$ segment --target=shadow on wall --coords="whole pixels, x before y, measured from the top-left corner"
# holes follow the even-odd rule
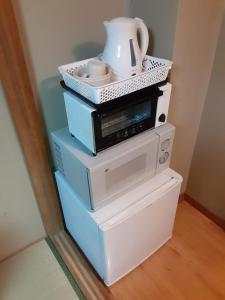
[[[43,114],[45,121],[46,129],[48,136],[50,135],[51,131],[67,126],[67,123],[65,110],[63,98],[63,91],[60,85],[61,76],[55,76],[46,79],[42,81],[39,88],[42,105]]]
[[[152,56],[152,54],[154,50],[154,40],[153,36],[154,37],[153,33],[150,28],[148,28],[149,40],[148,48],[147,50],[147,54]]]
[[[147,27],[148,30],[149,40],[147,52],[146,54],[149,55],[151,55],[151,57],[154,50],[154,42],[153,33],[149,27]],[[137,34],[139,47],[140,47],[141,43],[140,42],[140,34],[138,30]]]
[[[130,17],[138,17],[143,19],[147,27],[151,29],[150,36],[148,53],[154,56],[168,59],[172,59],[176,27],[176,23],[178,7],[179,0],[172,0],[168,1],[164,0],[160,0],[156,1],[152,0],[138,0],[140,1],[132,0],[128,0],[128,13]]]
[[[81,44],[75,47],[74,51],[75,61],[83,60],[86,59],[97,56],[98,55],[103,51],[104,47],[105,46],[98,43],[92,42],[87,42],[82,44]]]
[[[45,129],[50,142],[50,135],[52,131],[62,128],[67,126],[67,120],[64,102],[63,95],[63,90],[60,85],[60,80],[62,80],[61,74],[57,76],[50,77],[42,81],[39,87],[40,98],[41,100],[42,112],[45,122]],[[101,53],[103,49],[103,45],[93,42],[85,42],[75,47],[73,51],[74,55],[74,61],[77,61],[94,57]]]

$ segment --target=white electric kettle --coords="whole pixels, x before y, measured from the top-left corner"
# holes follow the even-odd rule
[[[107,35],[107,39],[105,47],[101,59],[111,67],[113,72],[116,76],[116,79],[123,79],[132,76],[136,75],[142,71],[142,62],[145,55],[147,51],[149,39],[148,30],[142,19],[136,18],[132,18],[120,17],[110,20],[112,21],[105,21],[104,24],[106,29]],[[140,48],[138,43],[137,34],[138,30],[140,34]]]

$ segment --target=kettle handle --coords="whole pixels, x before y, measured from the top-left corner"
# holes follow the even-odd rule
[[[140,33],[140,40],[141,46],[140,44],[141,55],[141,59],[143,60],[146,54],[148,48],[149,40],[149,36],[147,27],[144,23],[142,19],[138,18],[134,18],[138,21],[138,25],[137,27]]]

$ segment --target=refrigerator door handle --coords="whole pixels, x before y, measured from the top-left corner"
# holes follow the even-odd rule
[[[154,197],[154,199],[151,203],[147,204],[146,203],[147,199],[149,199],[149,195],[144,196],[142,199],[142,204],[139,203],[135,205],[131,205],[130,209],[123,211],[119,214],[113,217],[109,220],[102,224],[100,224],[100,227],[102,231],[106,231],[111,229],[115,227],[128,219],[133,216],[137,214],[142,210],[153,205],[157,200],[157,199],[162,197],[172,189],[174,188],[174,186],[181,180],[178,178],[171,178],[165,185],[164,183],[164,187],[162,191],[160,191],[160,187],[156,190],[152,192],[151,198]]]

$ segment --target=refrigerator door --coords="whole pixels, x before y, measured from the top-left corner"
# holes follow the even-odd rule
[[[110,285],[118,280],[138,265],[159,248],[171,237],[177,205],[180,189],[182,179],[181,178],[173,178],[158,190],[146,196],[136,204],[131,207],[117,216],[100,225],[100,232],[102,241],[104,245],[105,257],[105,276],[104,280],[107,285]]]

